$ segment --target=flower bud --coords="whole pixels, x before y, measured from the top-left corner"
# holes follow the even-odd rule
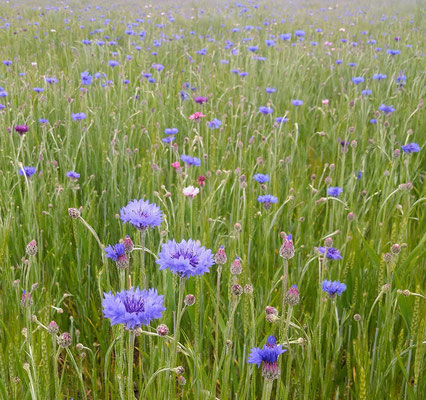
[[[349,212],[347,216],[347,220],[349,221],[353,221],[355,217],[354,218],[354,214],[353,212]]]
[[[242,286],[238,284],[234,284],[233,286],[232,284],[231,290],[232,294],[236,296],[240,296],[243,292],[243,290]]]
[[[21,297],[21,306],[24,308],[30,307],[33,303],[33,301],[30,293],[28,293],[24,290]]]
[[[184,304],[187,306],[192,306],[195,302],[195,296],[193,294],[189,294],[185,297],[184,302]]]
[[[247,284],[244,287],[244,293],[248,295],[251,295],[253,292],[253,287],[251,285]]]
[[[76,219],[80,217],[80,211],[78,209],[74,208],[69,208],[68,211],[68,213],[71,218]]]
[[[164,324],[160,324],[157,328],[156,330],[158,335],[161,336],[167,336],[169,332],[168,326]]]
[[[290,234],[285,237],[284,237],[282,245],[280,249],[279,253],[281,257],[288,260],[292,258],[293,258],[295,253],[291,234]]]
[[[68,332],[64,332],[57,338],[57,342],[60,348],[66,348],[70,346],[72,342],[71,336]]]
[[[186,384],[186,380],[183,376],[179,376],[178,379],[178,383],[180,386],[184,386]]]
[[[355,314],[353,318],[354,318],[354,320],[358,322],[359,320],[360,322],[361,318],[360,314]]]
[[[56,335],[59,331],[59,328],[56,322],[55,321],[51,321],[48,325],[47,329],[48,333],[52,335]]]
[[[299,303],[300,299],[299,292],[296,285],[294,285],[290,287],[286,295],[286,299],[287,304],[293,306]]]
[[[399,244],[395,244],[391,246],[391,253],[395,255],[400,253],[401,249],[400,245]]]
[[[236,258],[232,264],[230,270],[231,274],[234,275],[240,275],[242,271],[242,267],[241,262],[239,258],[240,257],[236,257]]]
[[[34,256],[36,255],[38,250],[37,245],[35,240],[31,240],[26,247],[26,253],[30,256]]]
[[[185,370],[183,366],[179,366],[174,369],[177,375],[183,375],[185,372]]]
[[[224,247],[222,246],[220,246],[215,256],[215,263],[219,265],[223,265],[226,263],[227,259],[226,253]]]
[[[125,252],[127,253],[131,253],[132,252],[134,248],[134,244],[133,244],[132,240],[129,235],[126,235],[125,239],[122,242],[125,248]]]
[[[325,247],[332,247],[333,243],[333,239],[330,237],[329,237],[325,239],[324,244]]]

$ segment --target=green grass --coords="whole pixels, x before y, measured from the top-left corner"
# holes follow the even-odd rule
[[[287,350],[279,359],[281,376],[272,386],[271,399],[422,399],[425,392],[425,231],[424,138],[426,127],[423,103],[425,88],[421,3],[388,2],[386,8],[372,2],[338,3],[313,1],[292,5],[287,2],[262,2],[258,9],[247,3],[248,13],[233,5],[226,9],[223,2],[158,2],[158,7],[131,6],[131,2],[85,11],[78,1],[57,10],[38,9],[39,2],[0,5],[0,14],[11,26],[0,30],[0,60],[14,61],[9,67],[0,63],[0,86],[9,93],[0,102],[6,106],[0,113],[0,399],[128,399],[133,396],[128,384],[128,333],[120,326],[112,327],[102,313],[103,292],[120,290],[120,275],[83,222],[69,217],[68,208],[75,207],[97,234],[102,246],[116,243],[128,233],[139,247],[139,232],[119,219],[120,208],[136,197],[153,201],[165,212],[162,226],[147,232],[145,262],[149,285],[165,296],[165,312],[136,338],[133,367],[134,396],[143,399],[170,399],[170,391],[184,399],[266,399],[261,370],[246,362],[251,348],[264,346],[268,335],[276,335]],[[197,238],[214,252],[223,244],[229,257],[221,272],[219,314],[216,310],[217,266],[204,276],[186,280],[185,294],[194,294],[197,302],[183,313],[179,342],[185,347],[171,366],[175,315],[178,305],[179,280],[169,271],[159,271],[155,259],[164,241]],[[293,234],[295,253],[288,266],[288,285],[298,284],[300,304],[282,311],[283,260],[279,255],[282,231]],[[279,200],[267,211],[256,199],[264,192],[252,178],[255,173],[270,174],[267,191]],[[70,348],[57,350],[56,339],[44,329],[53,320],[73,337]],[[339,280],[347,285],[346,292],[331,302],[319,286],[322,279]],[[323,262],[315,250],[330,236],[344,260]],[[284,319],[290,314],[288,337],[279,337],[281,322],[269,323],[265,320],[265,306],[275,306]],[[124,285],[139,284],[140,251],[133,251]],[[201,158],[202,166],[186,168],[180,176],[171,165],[185,153]],[[182,195],[182,188],[196,184],[199,175],[206,175],[206,184],[192,201]],[[420,144],[421,152],[394,157],[394,151],[410,141]],[[176,149],[160,142],[165,128],[177,127]],[[179,90],[210,98],[203,106],[180,99]],[[145,40],[125,34],[126,24],[138,19],[146,19],[132,30],[146,32]],[[253,285],[253,294],[231,295],[234,279],[241,285]],[[234,257],[241,257],[244,272],[236,278],[229,273]],[[88,86],[80,85],[80,72],[103,73]],[[37,167],[37,174],[28,179],[17,174],[21,165]],[[23,309],[20,295],[37,283],[31,292],[33,305]],[[39,252],[32,258],[24,253],[27,243],[35,238]],[[186,385],[177,384],[177,375],[168,369],[183,365]],[[157,337],[154,329],[163,322],[170,328],[169,338]],[[120,38],[116,46],[94,44],[106,35]],[[337,198],[327,197],[327,186],[340,186],[345,191]],[[169,38],[182,33],[183,39],[164,40],[160,48],[152,46],[162,32]],[[387,263],[383,258],[397,242],[402,250]],[[380,104],[395,106],[393,115],[376,114]],[[187,118],[198,110],[207,115],[198,125]],[[13,130],[17,124],[27,124],[30,131],[21,137]],[[218,356],[215,361],[215,318],[219,318]],[[204,123],[216,118],[222,121],[221,129],[212,130]],[[259,114],[258,107],[269,105],[275,110],[272,116]],[[76,183],[64,175],[71,169],[82,174]],[[306,30],[305,42],[296,42],[293,31]],[[394,81],[401,72],[408,78],[401,90]],[[240,54],[231,55],[224,42],[229,39]],[[72,113],[85,112],[87,119],[73,122]],[[141,78],[141,72],[152,72],[155,84]],[[280,33],[293,33],[291,43],[279,39]],[[374,72],[388,75],[384,81],[371,80]],[[47,85],[44,76],[57,76],[57,84]],[[366,81],[356,87],[350,80],[361,75]],[[275,35],[275,47],[265,47],[269,35]],[[391,58],[386,49],[401,49],[401,54]],[[303,107],[293,107],[290,99],[303,99]],[[290,118],[286,124],[275,124],[278,115]],[[244,78],[231,72],[234,68],[250,73]],[[409,181],[414,186],[410,191],[397,188]],[[340,150],[342,140],[350,142],[347,153]],[[166,67],[160,72],[152,70],[152,62]],[[260,45],[257,53],[248,52],[247,46]],[[361,96],[361,89],[372,89],[370,97]],[[277,87],[276,93],[266,94],[265,87]],[[120,65],[112,69],[107,61],[118,60]],[[81,39],[92,39],[93,45],[82,45]],[[115,83],[104,88],[100,85],[108,79]],[[44,87],[44,93],[34,93],[33,87]],[[265,61],[253,60],[252,55],[267,57]],[[38,124],[40,118],[50,119],[47,125]],[[263,28],[244,31],[246,25]],[[171,9],[175,22],[167,22]],[[198,91],[183,88],[185,82]],[[206,56],[195,53],[204,47]],[[276,21],[264,26],[265,18]],[[378,44],[366,44],[371,37]]]

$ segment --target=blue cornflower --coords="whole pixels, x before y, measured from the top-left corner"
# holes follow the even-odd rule
[[[280,35],[280,39],[285,40],[291,40],[291,34],[289,33],[287,34],[282,34]]]
[[[85,71],[80,74],[81,76],[81,83],[84,85],[90,85],[93,79],[89,72]]]
[[[9,60],[3,60],[2,63],[7,66],[9,66],[13,64],[13,62]]]
[[[406,81],[406,79],[407,79],[405,75],[402,74],[400,75],[396,78],[396,83],[400,85],[401,86],[405,85]]]
[[[327,191],[328,195],[334,197],[338,197],[343,191],[343,189],[339,187],[329,187]]]
[[[18,171],[21,176],[25,176],[30,177],[36,173],[36,168],[34,167],[28,166],[24,166]]]
[[[360,93],[364,96],[369,96],[372,92],[371,90],[367,89],[364,90]]]
[[[269,40],[265,40],[265,43],[267,47],[274,47],[275,45],[275,41],[273,40],[267,39]]]
[[[197,275],[202,275],[207,272],[214,263],[213,255],[211,250],[201,246],[200,242],[189,239],[188,241],[182,240],[179,244],[173,239],[162,245],[161,251],[158,255],[158,260],[155,262],[160,265],[160,270],[168,269],[181,277],[186,278]]]
[[[401,146],[401,150],[402,149],[404,153],[409,153],[407,154],[418,152],[420,151],[420,146],[416,143],[409,143],[409,144]]]
[[[49,120],[44,118],[40,118],[38,122],[41,124],[44,124],[49,122]]]
[[[188,99],[189,99],[190,96],[189,96],[188,92],[181,90],[179,93],[182,100],[184,101]]]
[[[111,259],[116,262],[121,262],[124,258],[128,259],[126,257],[125,245],[121,243],[119,243],[112,246],[110,245],[103,250],[106,252],[106,257]]]
[[[343,61],[341,60],[336,60],[336,64],[338,65],[342,64]]]
[[[303,105],[303,101],[301,100],[291,100],[292,105],[296,106],[300,106]]]
[[[73,113],[72,115],[72,119],[75,121],[80,121],[85,119],[86,118],[86,114],[82,112],[80,113]]]
[[[216,129],[220,127],[222,123],[221,121],[215,118],[212,121],[208,122],[208,127],[212,129]]]
[[[358,171],[358,173],[356,175],[356,179],[359,180],[362,178],[362,171]]]
[[[295,32],[295,36],[298,37],[303,37],[305,36],[305,32],[302,30],[296,30]]]
[[[37,93],[40,93],[44,91],[44,88],[39,88],[35,87],[37,88],[33,88],[33,91]]]
[[[153,65],[152,63],[152,68],[155,70],[160,72],[161,71],[165,68],[164,67],[162,64],[154,63]]]
[[[249,46],[248,49],[249,51],[254,52],[258,51],[259,47],[257,46]]]
[[[348,64],[350,67],[355,67],[356,65],[357,64],[352,62]]]
[[[119,65],[119,62],[115,60],[112,60],[108,61],[108,63],[110,67],[115,67]]]
[[[170,135],[174,135],[178,133],[178,129],[176,128],[166,128],[164,131],[165,134]]]
[[[267,87],[266,89],[266,93],[274,93],[276,92],[276,88],[271,87]]]
[[[167,143],[171,143],[175,140],[175,136],[166,136],[168,137],[164,137],[162,140],[162,142]]]
[[[273,109],[269,107],[264,106],[260,106],[259,108],[259,112],[266,115],[267,114],[271,114],[273,113]]]
[[[121,219],[124,223],[128,222],[140,230],[145,229],[149,227],[153,228],[162,224],[163,219],[163,215],[161,209],[155,204],[151,204],[149,201],[141,199],[139,200],[134,199],[136,200],[131,201],[124,207],[120,211]]]
[[[328,247],[330,248],[327,248],[327,253],[326,255],[327,259],[335,260],[339,259],[343,259],[342,258],[338,249],[332,247]],[[318,250],[321,254],[325,254],[326,247],[319,247]]]
[[[280,370],[277,363],[278,357],[286,351],[285,349],[282,349],[282,345],[277,345],[275,336],[271,335],[268,338],[266,343],[262,349],[257,347],[252,348],[249,355],[247,363],[256,364],[259,368],[263,362],[262,375],[267,379],[273,380],[278,378],[280,374]]]
[[[362,77],[354,77],[353,76],[352,81],[355,85],[361,84],[360,83],[364,82],[365,79]]]
[[[264,174],[260,174],[259,172],[259,174],[255,174],[253,177],[253,179],[262,184],[267,183],[269,180],[269,176]]]
[[[201,161],[197,157],[193,157],[186,155],[182,154],[181,156],[181,160],[187,164],[190,165],[200,166],[201,165]]]
[[[378,73],[379,74],[374,74],[372,78],[375,80],[381,81],[382,80],[387,78],[387,75]]]
[[[377,124],[377,120],[375,119],[370,119],[369,123],[370,122],[372,124]]]
[[[45,81],[49,84],[56,84],[58,81],[56,77],[45,77]]]
[[[264,204],[264,208],[266,209],[270,209],[272,205],[273,204],[277,203],[278,200],[275,196],[268,194],[264,195],[262,195],[258,196],[257,201]]]
[[[163,310],[165,312],[164,303],[164,296],[158,294],[156,289],[141,290],[137,287],[129,290],[123,290],[114,295],[110,292],[104,294],[104,298],[102,302],[104,318],[110,318],[111,325],[122,324],[126,325],[126,329],[134,329],[143,325],[149,325],[151,320],[161,318]]]
[[[280,124],[283,123],[284,123],[288,122],[288,118],[282,117],[278,117],[274,119],[276,120],[275,121]]]
[[[393,113],[395,110],[393,106],[387,106],[383,104],[380,107],[379,105],[379,110],[383,112],[384,113],[388,114],[389,113]]]
[[[76,179],[80,178],[80,174],[76,172],[72,171],[68,171],[70,172],[67,172],[66,176],[74,180],[75,179]]]
[[[335,295],[340,295],[346,290],[346,286],[345,284],[338,281],[332,281],[324,280],[322,283],[322,290],[326,292],[327,292],[330,298],[334,298],[337,296]]]
[[[388,49],[387,52],[387,54],[392,55],[392,56],[400,54],[400,50],[396,50]]]

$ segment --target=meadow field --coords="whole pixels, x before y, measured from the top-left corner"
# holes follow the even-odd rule
[[[238,0],[79,1],[16,0],[0,2],[0,400],[262,399],[329,400],[424,399],[426,395],[425,362],[426,337],[425,106],[425,3],[420,1]]]

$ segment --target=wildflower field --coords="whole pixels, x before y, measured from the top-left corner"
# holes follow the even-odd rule
[[[0,398],[5,400],[268,399],[424,399],[426,395],[425,366],[426,330],[425,113],[424,3],[418,1],[240,0],[188,1],[28,1],[17,0],[0,2]]]

